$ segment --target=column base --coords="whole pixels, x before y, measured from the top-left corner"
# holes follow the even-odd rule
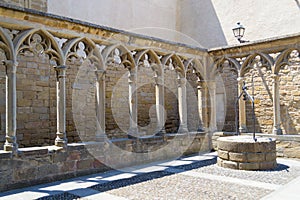
[[[206,132],[206,128],[201,125],[200,125],[197,130],[197,132]]]
[[[282,134],[282,130],[283,129],[274,127],[273,130],[273,134],[276,135],[282,135],[283,133]]]
[[[180,126],[178,132],[179,133],[188,133],[189,131],[187,127],[185,126]]]
[[[138,138],[139,137],[138,130],[137,128],[130,128],[128,131],[127,136],[128,134],[128,138],[132,139],[133,138]]]
[[[66,138],[62,138],[58,136],[57,136],[55,140],[55,146],[62,147],[66,148],[67,146],[67,139]],[[66,135],[63,133],[57,133],[57,135]]]
[[[16,152],[18,148],[18,145],[15,143],[5,143],[4,146],[4,151],[7,151]]]
[[[247,130],[246,126],[240,126],[239,128],[239,132],[242,133],[246,133],[247,131]]]
[[[18,147],[18,144],[16,142],[16,138],[13,136],[6,136],[6,140],[4,146],[4,151],[9,151],[16,152]]]
[[[96,134],[95,138],[96,142],[103,142],[107,140],[107,138],[106,134],[100,133],[102,134]]]

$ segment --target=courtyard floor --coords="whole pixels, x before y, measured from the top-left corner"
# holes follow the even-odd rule
[[[141,166],[138,166],[80,177],[62,181],[54,182],[16,190],[0,193],[0,199],[19,200],[23,199],[27,200],[34,199],[44,200],[69,199],[89,199],[93,200],[98,199],[119,200],[134,199],[138,200],[155,199],[189,199],[193,200],[198,199],[251,199],[255,200],[260,199],[300,199],[300,160],[277,158],[278,165],[276,169],[268,171],[244,171],[221,168],[216,165],[216,160],[217,156],[215,152],[204,154],[194,155],[173,160],[157,162]]]

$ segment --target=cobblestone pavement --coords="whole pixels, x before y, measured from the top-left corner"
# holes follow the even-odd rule
[[[268,199],[296,199],[300,198],[298,190],[300,181],[300,161],[297,160],[277,158],[278,165],[276,169],[265,171],[247,171],[222,168],[216,165],[216,152],[179,158],[178,160],[157,162],[142,166],[138,166],[127,168],[117,171],[112,171],[46,184],[35,186],[28,188],[0,193],[0,199],[25,199],[54,200],[61,199],[65,200],[70,199],[116,199],[114,200],[137,199],[167,199],[202,199],[259,199],[263,198]]]

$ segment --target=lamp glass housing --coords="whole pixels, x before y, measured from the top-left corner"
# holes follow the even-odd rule
[[[238,26],[232,29],[233,31],[234,36],[238,39],[241,39],[244,35],[245,29],[238,21],[237,25]]]

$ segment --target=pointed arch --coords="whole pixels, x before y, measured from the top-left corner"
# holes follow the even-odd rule
[[[298,47],[292,47],[294,48],[290,48],[285,50],[281,53],[280,54],[276,59],[275,61],[274,68],[273,67],[272,71],[274,74],[278,74],[280,70],[280,68],[284,65],[288,65],[288,58],[292,51],[297,50],[299,53],[300,55],[300,48]]]
[[[217,75],[218,71],[223,69],[223,63],[226,61],[228,61],[231,66],[231,68],[230,69],[239,75],[240,73],[241,66],[239,62],[236,59],[225,56],[222,57],[218,59],[213,62],[213,68],[210,74],[209,75],[210,78],[214,80],[216,75]]]
[[[198,77],[202,80],[204,80],[204,66],[201,60],[195,58],[192,58],[188,59],[183,62],[185,69],[185,76],[186,78],[186,73],[187,73],[189,68],[192,66],[192,68],[196,70],[197,74],[201,77]]]
[[[16,60],[16,55],[14,50],[14,46],[12,41],[9,36],[1,26],[0,29],[0,38],[4,42],[1,42],[1,40],[0,41],[0,49],[1,47],[4,51],[6,55],[6,59],[9,60]]]
[[[84,50],[86,54],[91,56],[90,58],[95,60],[99,63],[96,66],[98,70],[105,70],[105,66],[104,61],[99,49],[97,47],[95,43],[90,39],[85,37],[80,37],[82,38],[74,38],[70,40],[64,45],[63,50],[64,60],[64,64],[65,64],[68,58],[72,56],[77,57],[78,57],[77,52],[77,45],[81,42],[83,42],[85,45],[86,46]]]
[[[175,69],[179,76],[181,77],[185,77],[185,67],[182,61],[178,55],[172,53],[167,55],[162,58],[162,64],[163,66],[167,65],[170,60],[171,60],[176,63],[176,65]]]
[[[64,57],[61,49],[58,43],[55,39],[52,34],[47,31],[43,29],[30,29],[22,32],[13,40],[13,42],[15,49],[15,55],[17,56],[20,52],[21,51],[27,49],[32,50],[31,44],[34,36],[36,34],[43,36],[45,38],[40,38],[45,40],[42,45],[44,49],[43,49],[41,53],[44,53],[50,56],[50,61],[51,59],[55,60],[57,65],[64,65],[64,61],[63,57]]]
[[[133,70],[135,67],[135,61],[130,50],[125,46],[122,44],[116,44],[109,46],[104,49],[103,52],[103,59],[105,64],[106,64],[108,60],[110,55],[112,54],[115,49],[119,49],[121,52],[120,51],[121,62],[125,67],[131,69],[129,70]]]
[[[151,62],[151,68],[160,76],[161,76],[163,71],[162,67],[162,63],[159,57],[155,51],[151,49],[146,49],[138,52],[135,56],[135,62],[137,67],[141,61],[141,60],[146,54],[149,55],[149,59]],[[154,64],[156,65],[153,65]]]
[[[272,70],[271,69],[274,63],[273,58],[267,54],[261,53],[255,53],[250,55],[245,59],[245,60],[242,65],[241,68],[240,72],[239,77],[243,77],[252,67],[253,69],[253,65],[255,62],[255,60],[257,56],[260,56],[261,64],[262,64],[261,67],[264,67],[268,69],[268,70]]]

